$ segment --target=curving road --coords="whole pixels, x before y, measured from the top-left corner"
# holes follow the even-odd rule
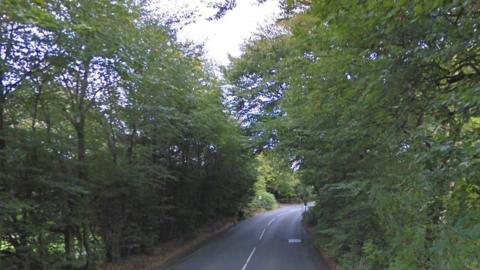
[[[327,266],[313,246],[301,223],[301,217],[303,210],[303,205],[293,205],[260,214],[244,221],[207,243],[197,250],[166,269],[171,270],[315,270],[329,270]]]

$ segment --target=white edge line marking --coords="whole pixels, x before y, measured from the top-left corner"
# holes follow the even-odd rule
[[[266,230],[266,228],[264,228],[259,238],[259,240],[262,240],[264,234]]]
[[[250,257],[248,257],[246,262],[242,268],[242,270],[245,270],[248,264],[256,250],[256,247],[254,247],[249,256]]]

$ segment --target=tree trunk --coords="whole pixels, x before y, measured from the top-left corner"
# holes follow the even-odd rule
[[[82,112],[78,117],[77,122],[76,128],[77,136],[77,163],[78,161],[77,168],[77,175],[80,180],[86,180],[86,169],[85,164],[86,156],[85,135],[85,134],[84,128],[85,120]]]
[[[43,230],[42,229],[39,233],[38,238],[39,251],[40,265],[40,270],[47,270],[47,261],[46,259],[48,254],[47,253],[47,247],[45,244],[45,238]],[[1,266],[0,268],[1,270]]]
[[[100,123],[104,128],[106,130],[107,136],[107,144],[111,154],[112,158],[112,162],[116,165],[117,165],[118,156],[117,147],[117,140],[114,127],[114,123],[111,122],[108,118],[109,117],[105,117],[105,119],[100,119]]]
[[[74,257],[73,255],[73,251],[74,247],[73,246],[73,231],[71,226],[70,225],[65,228],[64,238],[65,240],[65,244],[66,264],[66,269],[72,269],[73,261]]]
[[[83,112],[80,112],[78,116],[76,126],[75,126],[77,134],[77,176],[80,181],[87,181],[86,156],[85,130],[85,117]],[[92,264],[92,257],[90,244],[89,239],[90,233],[88,215],[85,218],[85,223],[82,224],[83,234],[82,239],[82,243],[86,253],[86,260],[85,269],[89,269]]]
[[[120,244],[120,236],[121,238],[119,226],[118,224],[112,224],[113,226],[107,230],[105,242],[106,246],[107,257],[107,261],[112,263],[117,262],[119,261],[121,257]]]
[[[112,263],[119,261],[121,257],[121,246],[122,228],[124,223],[125,211],[125,207],[124,203],[126,199],[124,196],[121,196],[111,202],[111,207],[107,217],[108,222],[106,223],[107,225],[104,229],[105,244],[107,261]]]
[[[31,269],[31,265],[30,256],[26,256],[24,263],[24,270],[29,270]]]
[[[129,142],[127,150],[127,158],[128,162],[130,165],[133,164],[133,154],[135,139],[135,135],[137,131],[135,123],[133,126],[132,133],[129,137]]]
[[[91,247],[89,239],[90,235],[90,229],[88,225],[88,223],[84,223],[83,226],[83,243],[85,250],[87,258],[86,261],[85,269],[89,269],[91,265],[92,261],[92,254]]]
[[[6,163],[5,155],[6,139],[4,119],[4,104],[5,98],[3,94],[4,93],[0,93],[0,171],[4,172],[5,161]],[[2,86],[0,86],[0,87],[4,87]]]

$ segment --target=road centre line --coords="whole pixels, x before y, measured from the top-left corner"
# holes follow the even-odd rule
[[[274,223],[275,218],[273,218],[268,224],[269,227],[272,223],[273,221]]]
[[[242,270],[245,270],[248,264],[256,250],[256,247],[254,247],[247,259],[243,267],[242,266]]]
[[[259,238],[259,240],[262,240],[264,234],[266,230],[266,228],[264,228]]]

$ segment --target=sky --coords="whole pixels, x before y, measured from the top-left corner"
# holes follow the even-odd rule
[[[221,18],[217,20],[207,20],[217,11],[208,4],[214,2],[220,2],[217,0],[154,0],[154,6],[162,12],[170,15],[192,11],[198,16],[195,21],[181,28],[177,34],[180,41],[185,42],[191,41],[197,44],[204,44],[205,53],[207,58],[218,65],[229,65],[228,55],[236,57],[240,56],[242,44],[256,33],[260,27],[274,23],[276,19],[280,16],[281,11],[279,0],[267,0],[261,4],[256,0],[237,0],[237,4],[235,8],[229,11]]]

